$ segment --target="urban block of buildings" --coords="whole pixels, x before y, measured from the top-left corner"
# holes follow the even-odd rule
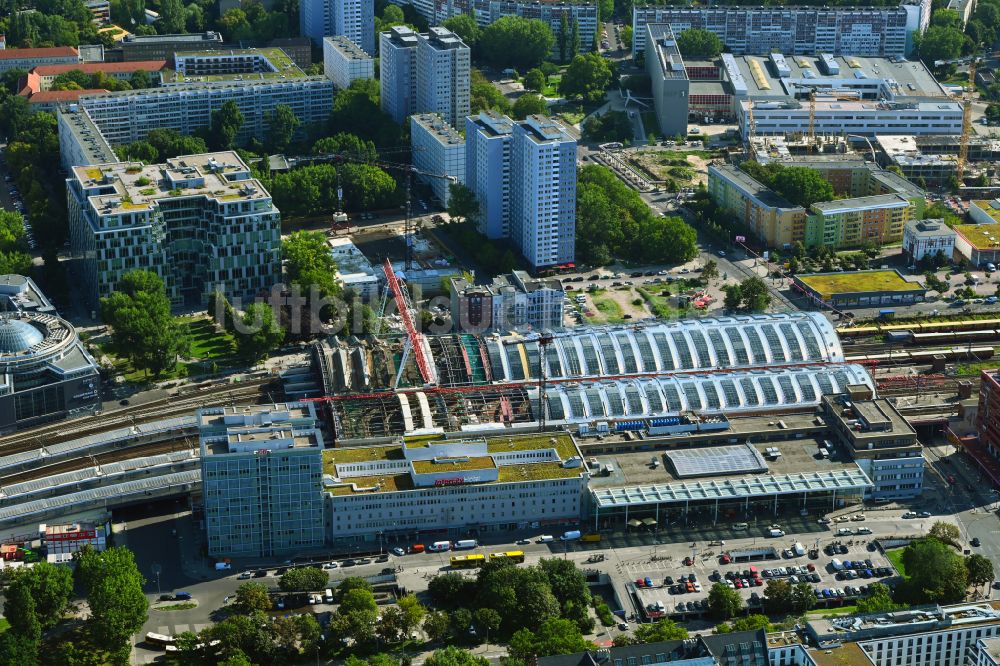
[[[376,302],[380,293],[380,279],[371,263],[354,243],[347,237],[335,237],[327,240],[332,255],[337,267],[335,277],[343,286],[346,290],[350,290],[365,302]]]
[[[767,54],[773,52],[795,54],[830,53],[835,55],[901,57],[908,53],[913,34],[918,33],[924,4],[929,17],[929,3],[890,7],[748,6],[705,6],[701,7],[650,5],[633,7],[633,57],[644,54],[646,47],[646,25],[656,23],[671,25],[675,34],[690,28],[704,29],[716,34],[732,54]]]
[[[923,302],[927,291],[920,283],[908,281],[897,270],[874,269],[858,271],[844,271],[833,273],[800,274],[793,276],[792,288],[798,290],[814,300],[836,308],[897,306]]]
[[[447,208],[450,196],[450,187],[453,183],[464,184],[466,180],[466,149],[465,138],[441,117],[432,113],[410,115],[410,130],[413,166],[428,175],[417,173],[417,177],[428,184],[437,199]]]
[[[814,203],[808,210],[789,202],[736,166],[730,165],[709,165],[708,191],[714,202],[723,209],[732,213],[769,247],[787,247],[796,242],[802,242],[808,246],[826,246],[838,249],[861,247],[867,243],[879,245],[901,241],[905,223],[922,216],[925,203],[923,191],[897,175],[877,168],[874,164],[832,156],[824,160],[786,160],[781,163],[787,166],[806,166],[817,170],[833,185],[835,192],[852,198]]]
[[[823,412],[833,440],[848,448],[852,458],[872,481],[873,485],[866,495],[870,498],[895,500],[911,498],[921,494],[925,462],[915,430],[889,400],[875,397],[870,387],[862,385],[857,387],[848,387],[845,393],[839,396],[823,396]]]
[[[904,226],[903,241],[903,251],[912,266],[928,256],[933,257],[940,253],[950,261],[954,255],[957,233],[940,219],[928,219],[917,221],[910,221]]]
[[[289,106],[301,123],[300,128],[327,120],[332,112],[334,87],[332,81],[323,76],[306,76],[279,50],[280,60],[276,66],[270,56],[256,55],[251,60],[263,58],[272,64],[275,70],[253,74],[239,73],[247,66],[234,58],[212,69],[215,73],[204,73],[212,56],[207,54],[185,55],[185,71],[197,63],[196,74],[188,75],[172,70],[163,70],[165,85],[156,88],[81,95],[72,109],[86,113],[109,144],[125,144],[144,139],[149,130],[156,128],[173,129],[185,135],[190,135],[210,125],[212,112],[229,100],[236,103],[244,118],[238,140],[266,136],[269,116],[279,104]],[[72,154],[79,155],[82,151],[68,145],[75,137],[70,135],[60,143]]]
[[[197,415],[201,455],[201,471],[208,552],[210,556],[241,557],[266,557],[320,547],[326,542],[323,514],[322,478],[324,442],[312,402],[268,406],[201,408]]]
[[[299,9],[300,34],[310,38],[316,46],[321,46],[325,36],[345,36],[369,54],[375,55],[375,8],[373,0],[303,0]]]
[[[396,26],[380,34],[380,88],[382,109],[398,123],[402,123],[410,115],[422,113],[436,113],[454,127],[470,113],[470,81],[471,71],[470,50],[457,35],[444,28],[434,27],[424,34],[417,33],[405,26]]]
[[[340,89],[346,89],[355,79],[374,79],[374,58],[345,36],[328,36],[323,38],[324,74]]]
[[[589,474],[575,441],[568,433],[545,433],[477,439],[432,439],[421,442],[400,441],[391,446],[331,449],[324,452],[324,482],[334,544],[381,532],[400,533],[440,529],[487,532],[527,528],[534,523],[574,522],[579,517]]]
[[[255,296],[272,288],[280,280],[280,215],[268,193],[235,151],[177,157],[162,164],[117,163],[95,166],[73,166],[67,184],[71,249],[80,266],[76,278],[89,307],[96,308],[99,299],[112,293],[123,273],[138,269],[152,270],[162,278],[172,305],[206,304],[213,291],[220,290],[231,300],[238,297],[248,303]]]
[[[942,87],[922,63],[884,57],[836,56],[829,53],[788,56],[775,52],[759,56],[725,53],[711,60],[682,59],[672,36],[677,34],[677,25],[652,23],[644,26],[646,40],[657,49],[645,58],[661,128],[669,126],[671,134],[684,133],[686,127],[677,126],[688,117],[737,121],[745,140],[752,136],[801,133],[809,124],[809,98],[816,94],[814,129],[818,135],[960,134],[961,128],[961,107]]]
[[[235,80],[251,82],[256,81],[297,78],[304,77],[304,73],[286,53],[278,48],[266,48],[187,51],[175,53],[170,67],[162,73],[162,85],[171,85],[197,83],[210,83]]]
[[[34,68],[21,80],[18,95],[26,98],[30,107],[34,110],[54,112],[59,106],[78,101],[81,95],[109,91],[102,89],[51,90],[52,84],[59,75],[78,70],[86,74],[95,74],[100,72],[118,80],[129,80],[136,71],[148,71],[155,86],[160,80],[160,73],[166,66],[166,60],[158,61],[139,61],[127,63],[87,63],[60,65],[44,65]]]
[[[490,0],[489,5],[489,16],[487,22],[477,17],[482,25],[495,22],[506,16],[515,16],[524,18],[541,20],[549,26],[556,39],[552,54],[555,58],[559,56],[559,41],[561,37],[563,18],[565,14],[568,33],[564,38],[571,44],[573,27],[575,23],[579,41],[578,53],[584,54],[592,50],[598,30],[598,7],[596,2],[567,2],[555,0]],[[571,58],[576,54],[567,54]]]
[[[460,277],[450,279],[450,288],[452,323],[456,332],[469,333],[558,330],[563,328],[563,308],[565,293],[560,281],[556,279],[533,279],[525,271],[515,271],[510,274],[498,276],[488,285],[475,285]]]
[[[879,135],[874,139],[878,149],[878,160],[884,166],[896,165],[909,180],[930,186],[946,186],[953,177],[957,177],[957,167],[961,138],[955,135],[934,136],[890,135]],[[964,177],[970,177],[986,173],[1000,160],[1000,139],[987,135],[971,134],[968,139],[968,155]]]
[[[540,116],[531,116],[520,122],[494,113],[482,112],[479,116],[466,118],[466,184],[476,195],[481,207],[480,230],[490,238],[509,238],[533,267],[553,266],[573,262],[575,253],[576,142],[556,120]]]
[[[100,407],[98,366],[82,344],[74,327],[67,321],[59,317],[51,303],[30,278],[18,275],[0,275],[0,410],[0,431],[7,432],[36,426],[44,422],[95,413]]]
[[[202,33],[187,34],[143,35],[128,34],[117,44],[116,48],[105,51],[105,59],[110,62],[121,61],[167,60],[172,65],[175,52],[186,52],[221,49],[224,45],[221,33],[213,31],[207,31]]]

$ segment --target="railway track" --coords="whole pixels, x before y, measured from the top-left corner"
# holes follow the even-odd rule
[[[229,385],[205,387],[193,392],[186,392],[134,406],[109,411],[96,415],[61,421],[5,436],[0,438],[0,455],[9,455],[37,448],[101,433],[120,428],[192,413],[197,407],[226,405],[236,402],[256,401],[263,395],[270,395],[267,390],[272,378],[262,378]]]

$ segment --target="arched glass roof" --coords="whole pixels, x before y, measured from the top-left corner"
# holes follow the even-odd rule
[[[842,393],[848,384],[865,384],[874,389],[873,382],[867,371],[860,365],[830,365],[729,372],[714,374],[698,374],[600,381],[576,384],[556,384],[547,386],[548,422],[553,425],[621,418],[652,418],[679,414],[686,411],[693,411],[701,415],[728,414],[816,406],[822,395]],[[537,388],[530,392],[537,400]]]
[[[594,378],[620,375],[683,372],[732,368],[764,368],[778,365],[843,362],[843,352],[833,325],[821,313],[791,313],[697,319],[624,326],[577,329],[555,334],[545,353],[547,376],[551,378]],[[513,381],[538,379],[540,348],[536,336],[491,337],[486,343],[493,376],[497,380]]]

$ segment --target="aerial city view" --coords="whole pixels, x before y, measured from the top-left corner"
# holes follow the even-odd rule
[[[856,0],[759,2],[729,0],[10,0],[0,16],[0,666],[320,666],[1000,666],[1000,0]]]

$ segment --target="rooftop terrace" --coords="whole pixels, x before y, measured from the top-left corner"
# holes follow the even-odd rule
[[[253,49],[203,50],[176,53],[175,59],[189,61],[186,65],[178,64],[176,69],[164,68],[161,72],[163,84],[201,83],[235,81],[252,81],[299,78],[307,76],[282,49],[275,47]],[[262,71],[247,71],[245,67],[239,67],[235,64],[237,56],[256,56],[258,62],[255,68]],[[211,68],[211,73],[184,73],[179,70],[185,67]],[[233,67],[227,67],[227,60],[233,60]]]

